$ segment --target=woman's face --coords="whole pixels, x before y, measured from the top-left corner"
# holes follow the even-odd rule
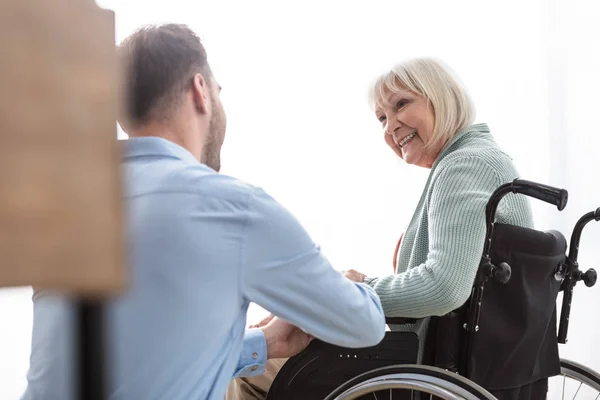
[[[431,141],[434,127],[434,113],[426,98],[407,90],[395,93],[386,88],[383,93],[385,97],[376,106],[376,115],[383,127],[385,140],[395,153],[407,163],[427,168],[431,168],[441,150],[435,148],[425,149],[425,145]]]

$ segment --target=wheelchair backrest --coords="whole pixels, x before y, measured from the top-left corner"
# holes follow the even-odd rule
[[[489,390],[522,386],[536,380],[560,373],[557,336],[556,300],[562,282],[556,273],[565,262],[567,243],[565,237],[558,231],[543,232],[527,228],[496,223],[494,229],[490,254],[493,264],[508,263],[513,271],[510,280],[504,285],[491,279],[485,284],[477,331],[470,335],[463,334],[466,310],[452,315],[437,318],[435,330],[430,331],[434,338],[433,364],[445,368],[460,363],[468,363],[469,378]],[[464,337],[471,337],[471,351],[466,355]],[[447,342],[451,337],[460,338],[460,344]],[[451,352],[458,346],[461,354]],[[447,334],[454,331],[453,335]]]

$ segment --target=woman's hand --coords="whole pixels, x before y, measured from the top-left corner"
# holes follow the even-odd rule
[[[343,275],[348,279],[354,281],[354,282],[363,283],[365,278],[366,278],[366,275],[355,270],[351,269],[350,270],[344,271],[343,270]]]

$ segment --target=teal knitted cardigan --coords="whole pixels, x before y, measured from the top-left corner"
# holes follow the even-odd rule
[[[420,318],[443,315],[463,305],[469,297],[482,254],[486,231],[485,208],[491,194],[500,185],[511,181],[519,176],[511,158],[499,148],[486,124],[476,124],[458,133],[443,150],[433,165],[418,205],[406,230],[397,257],[397,274],[375,278],[369,278],[365,281],[373,287],[380,297],[386,317]],[[509,194],[501,200],[496,215],[496,221],[524,227],[533,227],[533,220],[529,200],[524,196]],[[414,331],[421,336],[425,333],[429,320],[425,318],[413,325],[391,326],[391,330]]]

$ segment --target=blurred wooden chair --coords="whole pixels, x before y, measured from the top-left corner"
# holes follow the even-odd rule
[[[78,338],[79,360],[78,392],[81,399],[98,400],[105,398],[102,302],[123,290],[126,283],[124,258],[119,160],[120,156],[116,133],[119,79],[115,51],[114,12],[98,8],[93,0],[2,0],[0,6],[0,158],[0,286],[31,286],[58,290],[77,296],[79,300]]]

